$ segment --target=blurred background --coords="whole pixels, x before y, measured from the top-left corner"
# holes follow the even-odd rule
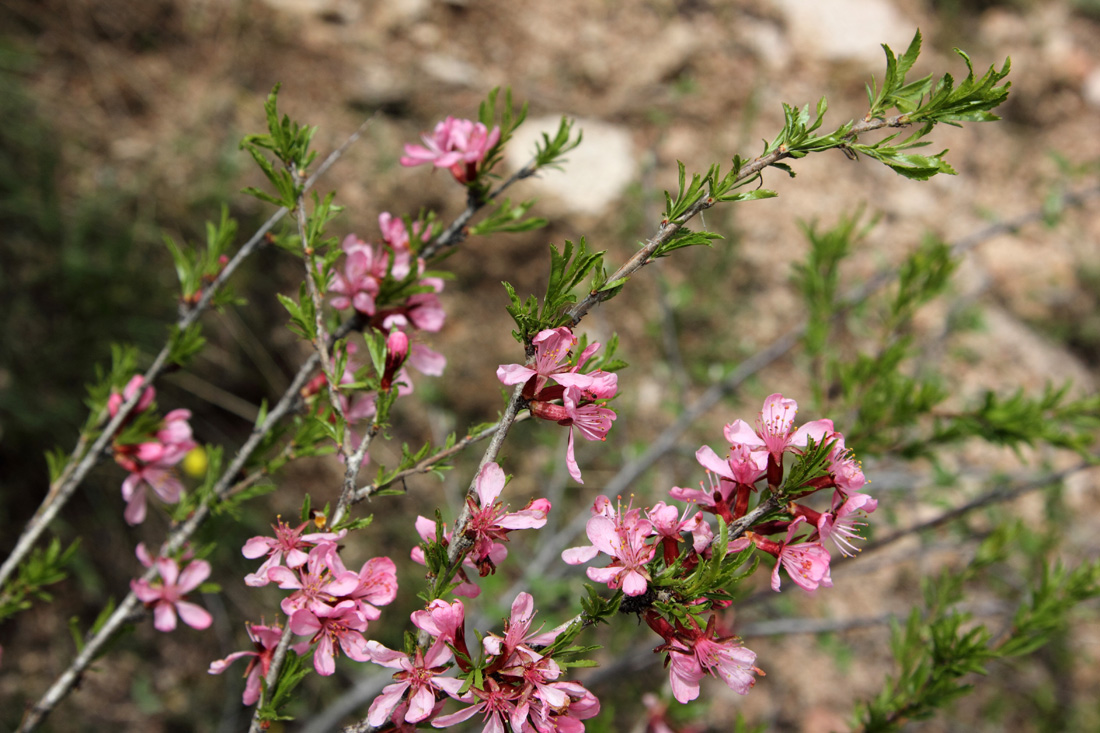
[[[619,333],[630,369],[620,377],[620,418],[606,444],[579,449],[586,485],[565,483],[562,432],[521,425],[510,438],[502,462],[515,477],[512,503],[547,494],[565,511],[560,530],[709,383],[801,321],[801,307],[789,270],[807,250],[804,223],[830,227],[862,206],[865,220],[877,222],[844,270],[853,285],[912,251],[928,233],[950,241],[1051,204],[1065,191],[1095,186],[1100,154],[1100,4],[1093,0],[630,0],[622,2],[464,0],[0,0],[0,552],[7,553],[48,486],[43,453],[58,444],[68,452],[85,417],[84,388],[116,342],[135,343],[148,361],[176,313],[177,282],[162,236],[198,242],[226,202],[244,238],[272,212],[238,190],[262,181],[238,141],[263,127],[263,99],[280,82],[279,109],[318,129],[314,145],[324,156],[374,113],[364,137],[319,184],[347,208],[329,231],[378,239],[377,214],[437,210],[445,222],[462,210],[464,195],[447,174],[399,167],[400,149],[445,116],[473,117],[490,88],[507,85],[531,113],[507,160],[514,170],[527,161],[536,132],[552,131],[563,114],[577,119],[586,139],[566,165],[519,189],[552,224],[536,232],[468,241],[447,263],[456,275],[442,295],[449,322],[430,344],[449,358],[443,378],[421,378],[374,460],[393,463],[401,448],[495,419],[502,402],[495,365],[521,360],[500,280],[512,282],[522,296],[544,289],[548,245],[582,237],[618,264],[654,231],[680,159],[690,172],[757,152],[782,127],[781,101],[800,106],[828,97],[832,127],[865,114],[865,83],[884,69],[881,42],[902,53],[918,27],[926,42],[915,72],[966,74],[953,46],[967,50],[980,73],[1012,56],[1012,93],[998,123],[937,130],[931,138],[960,174],[917,183],[835,152],[794,162],[798,178],[767,174],[779,198],[708,211],[706,226],[728,237],[710,250],[686,251],[643,271],[619,297],[584,320],[590,340]],[[1100,353],[1100,222],[1093,206],[1065,212],[1056,226],[1036,225],[987,240],[963,260],[949,302],[928,307],[916,326],[960,401],[985,389],[1034,390],[1070,379],[1081,394],[1095,391]],[[47,723],[52,730],[216,731],[242,729],[238,679],[206,675],[208,662],[244,646],[243,622],[273,615],[279,595],[246,589],[240,578],[252,568],[227,541],[213,559],[224,594],[205,599],[216,619],[213,631],[163,634],[142,623],[96,667]],[[161,408],[188,407],[200,442],[239,446],[262,400],[279,396],[310,349],[288,332],[275,293],[297,292],[301,263],[283,252],[265,249],[246,264],[232,285],[249,302],[204,319],[209,345],[190,370],[167,375],[157,389]],[[105,462],[52,527],[65,541],[81,535],[85,549],[49,611],[24,613],[0,627],[0,726],[10,726],[71,659],[70,616],[86,628],[108,597],[120,598],[139,569],[132,547],[161,537],[168,520],[159,512],[137,529],[122,523],[121,469]],[[745,699],[713,685],[694,714],[702,727],[725,731],[735,712],[774,731],[845,730],[853,701],[873,695],[890,669],[887,627],[878,622],[847,633],[746,638],[768,674]],[[1079,627],[1037,660],[998,673],[996,683],[920,730],[1096,730],[1100,632],[1094,606]],[[905,548],[843,568],[831,593],[748,605],[738,624],[789,615],[841,619],[908,610],[920,575],[951,560],[963,539],[947,535],[934,553]],[[754,417],[764,396],[776,390],[810,404],[805,365],[796,357],[778,362],[702,420],[693,434],[630,489],[647,505],[702,478],[692,456],[701,442],[719,446],[723,423]],[[418,568],[405,563],[415,514],[453,516],[478,457],[475,448],[446,477],[409,480],[407,496],[381,498],[362,510],[386,518],[361,535],[352,559],[391,553],[401,566],[403,588],[417,588]],[[335,499],[342,468],[334,459],[295,462],[277,479],[278,491],[250,506],[239,525],[208,526],[209,536],[264,534],[277,513],[294,515],[307,491],[317,503]],[[627,730],[643,719],[639,694],[668,688],[657,657],[643,654],[637,666],[609,652],[593,686],[606,711],[589,730]],[[310,678],[290,731],[303,729],[336,703],[351,720],[366,713],[371,670],[343,661],[333,679]],[[927,480],[907,465],[865,465],[893,522],[926,517],[945,496],[914,493]],[[976,447],[947,461],[946,470],[1017,476],[1024,461],[1058,468],[1066,456]],[[548,619],[571,613],[581,576],[544,572],[537,601]],[[498,627],[525,573],[519,562],[485,581],[488,625]],[[1064,493],[1072,513],[1095,518],[1100,496],[1095,474],[1079,473]],[[411,591],[387,610],[376,637],[394,647],[415,600]],[[632,619],[592,640],[619,648],[640,637]],[[1074,531],[1070,552],[1096,557],[1095,533]],[[537,555],[517,534],[512,557]],[[1019,511],[1043,513],[1041,496]]]

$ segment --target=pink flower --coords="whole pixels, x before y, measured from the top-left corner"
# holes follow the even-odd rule
[[[242,548],[242,556],[253,560],[265,554],[268,558],[255,572],[245,576],[246,585],[261,588],[270,582],[267,572],[270,568],[280,565],[285,554],[287,567],[294,569],[304,565],[308,559],[307,549],[322,541],[338,541],[346,535],[346,531],[335,533],[311,533],[303,534],[303,530],[311,523],[307,522],[292,528],[279,518],[276,525],[272,525],[275,537],[256,536],[248,540]]]
[[[588,577],[594,581],[607,583],[610,588],[615,589],[622,587],[624,594],[637,597],[646,591],[650,577],[646,565],[655,557],[656,545],[646,544],[646,540],[653,532],[652,523],[648,520],[640,518],[640,510],[629,508],[624,514],[621,504],[613,518],[602,514],[594,516],[587,521],[586,533],[593,546],[568,549],[561,554],[567,564],[578,564],[594,558],[599,551],[612,557],[612,563],[604,568],[588,568],[586,572]]]
[[[480,593],[480,588],[475,584],[469,582],[465,568],[473,570],[478,569],[468,553],[463,560],[463,567],[458,568],[455,578],[462,582],[452,591],[455,595],[470,598],[476,598]],[[418,515],[414,525],[418,534],[425,543],[436,542],[436,521]],[[499,565],[507,556],[507,548],[502,544],[494,542],[489,552],[487,561],[493,566]],[[424,566],[426,562],[423,548],[418,546],[411,549],[411,559]],[[444,522],[443,527],[444,546],[448,546],[451,539],[451,533]]]
[[[122,497],[127,503],[124,513],[124,520],[131,525],[141,524],[146,516],[146,503],[145,486],[150,487],[163,502],[174,503],[179,501],[183,486],[176,474],[171,468],[154,465],[144,465],[136,464],[130,474],[124,481],[121,488]]]
[[[113,418],[123,403],[131,398],[141,387],[144,381],[144,376],[136,375],[131,378],[121,394],[112,391],[107,402],[109,413]],[[155,389],[151,386],[144,389],[138,402],[129,415],[133,416],[146,410],[155,398]]]
[[[804,517],[797,517],[789,526],[787,536],[779,551],[777,563],[772,573],[771,588],[778,592],[780,588],[779,567],[784,567],[794,582],[805,590],[811,592],[820,586],[831,587],[830,566],[830,556],[820,541],[790,544],[800,524],[806,521]]]
[[[755,685],[754,673],[761,673],[755,666],[756,654],[742,646],[736,637],[717,637],[715,616],[711,616],[705,630],[700,631],[697,627],[677,636],[668,646],[670,658],[670,678],[675,698],[683,704],[699,696],[699,682],[706,673],[717,677],[735,692],[744,695]]]
[[[877,501],[866,494],[854,493],[841,502],[834,496],[834,508],[832,512],[822,514],[816,524],[821,540],[831,539],[844,556],[852,556],[860,550],[852,542],[863,539],[857,529],[866,523],[860,521],[877,508]]]
[[[242,698],[243,705],[252,705],[258,701],[261,690],[261,680],[268,672],[274,652],[281,638],[283,630],[280,626],[249,625],[247,627],[249,637],[254,643],[255,651],[242,651],[233,653],[223,659],[212,662],[208,670],[208,674],[222,674],[232,662],[245,657],[252,657],[245,672],[246,684]]]
[[[375,299],[380,289],[380,282],[385,278],[388,267],[388,259],[384,249],[372,246],[350,234],[341,243],[346,255],[342,270],[334,271],[333,282],[329,289],[331,305],[339,311],[353,306],[356,311],[372,316],[375,311]]]
[[[812,438],[818,443],[834,430],[832,420],[824,419],[818,420],[805,424],[796,431],[792,429],[797,410],[797,402],[792,399],[786,399],[778,392],[766,398],[756,424],[756,434],[769,454],[780,464],[783,453],[793,447],[805,447],[808,438]],[[727,438],[731,443],[738,442],[737,438],[746,438],[745,431],[735,424],[727,427]],[[739,442],[752,443],[749,441],[743,440]]]
[[[836,486],[842,493],[855,492],[862,488],[866,482],[860,463],[855,459],[850,450],[846,449],[843,436],[838,433],[834,433],[835,441],[829,456],[830,465],[829,470],[833,475]]]
[[[694,536],[706,523],[703,518],[703,512],[690,507],[681,515],[678,507],[659,502],[645,513],[653,526],[653,533],[658,537],[658,543],[663,547],[665,564],[670,565],[676,560],[680,553],[678,545],[682,540],[682,534],[686,532],[692,533],[694,546]],[[713,536],[708,527],[703,533]]]
[[[492,557],[495,543],[507,541],[509,532],[518,529],[539,528],[545,525],[551,504],[544,498],[533,500],[521,511],[507,513],[504,505],[497,500],[505,484],[505,476],[498,464],[491,462],[483,467],[476,480],[477,503],[471,496],[467,500],[472,514],[466,526],[467,536],[472,536],[474,544],[469,556],[484,576],[496,569]]]
[[[191,415],[188,410],[178,409],[168,413],[155,435],[155,439],[135,445],[114,445],[115,461],[131,473],[123,482],[121,489],[123,497],[127,504],[124,514],[125,520],[132,525],[140,524],[146,516],[145,486],[149,486],[166,503],[179,502],[182,485],[172,468],[182,460],[188,452],[196,447],[188,421]]]
[[[409,354],[409,338],[402,330],[391,331],[386,341],[386,351],[384,368],[380,383],[379,390],[385,392],[389,391],[400,367],[404,364]]]
[[[706,676],[694,655],[689,653],[685,647],[677,650],[670,650],[670,663],[669,667],[670,681],[674,697],[681,703],[686,703],[697,698],[699,693],[699,682]]]
[[[528,660],[538,659],[540,655],[533,648],[549,646],[567,628],[568,623],[545,632],[539,631],[528,633],[535,614],[532,595],[523,591],[515,598],[511,607],[511,614],[505,626],[505,637],[489,634],[483,640],[483,647],[487,654],[494,656],[502,656],[507,661],[519,649],[523,650],[524,657]]]
[[[440,639],[447,643],[457,646],[458,640],[464,637],[464,604],[457,600],[449,604],[441,599],[437,599],[432,601],[426,609],[413,612],[410,617],[413,624],[422,630],[427,632],[435,639]]]
[[[570,364],[572,346],[577,342],[569,327],[543,330],[531,341],[535,349],[533,366],[510,364],[497,367],[498,380],[507,385],[523,384],[523,397],[529,401],[532,415],[570,428],[567,451],[566,464],[572,478],[582,484],[581,472],[575,459],[574,426],[588,441],[604,440],[617,414],[599,401],[611,399],[617,393],[617,375],[599,370],[589,373],[580,373],[583,366],[599,347],[599,343],[590,344],[578,358],[575,364]],[[555,404],[558,399],[562,399],[563,405]],[[557,383],[549,387],[550,379]]]
[[[728,479],[721,478],[708,470],[706,474],[706,483],[700,482],[700,489],[694,489],[679,487],[673,487],[669,492],[671,497],[678,500],[692,503],[711,513],[722,516],[728,522],[732,521],[732,514],[730,510],[730,500],[736,488],[736,484]]]
[[[388,557],[376,557],[366,561],[358,574],[358,586],[340,597],[354,602],[357,611],[364,620],[377,620],[381,614],[377,606],[387,605],[395,599],[398,588],[395,563]]]
[[[532,341],[535,351],[535,359],[532,366],[517,364],[502,365],[497,368],[497,379],[506,385],[525,383],[524,396],[532,397],[541,391],[546,385],[549,379],[556,379],[558,375],[568,374],[572,371],[569,362],[572,348],[578,341],[567,326],[540,331]]]
[[[515,693],[506,688],[502,688],[495,680],[490,677],[485,679],[485,688],[471,688],[470,693],[480,701],[452,714],[438,717],[432,723],[433,727],[446,728],[469,719],[478,713],[483,713],[483,733],[504,733],[515,710]]]
[[[374,727],[382,726],[407,693],[409,706],[404,718],[405,722],[416,723],[426,720],[434,712],[437,690],[456,698],[465,683],[462,679],[440,676],[453,654],[442,640],[438,640],[425,652],[418,648],[413,659],[401,652],[393,651],[373,640],[366,643],[371,661],[382,666],[401,670],[394,674],[395,683],[386,686],[368,709],[368,723]]]
[[[320,616],[341,598],[355,590],[360,585],[360,578],[356,573],[346,570],[336,555],[334,542],[320,543],[310,551],[306,564],[295,572],[282,566],[275,566],[268,570],[269,581],[276,582],[282,589],[294,589],[294,593],[283,599],[280,606],[284,613],[291,617],[296,611],[305,608]]]
[[[342,602],[335,607],[321,605],[302,608],[294,612],[290,618],[290,628],[296,634],[313,637],[309,641],[295,646],[295,652],[301,654],[311,645],[316,643],[313,656],[314,667],[318,674],[325,676],[333,674],[335,670],[334,658],[338,648],[355,661],[365,662],[371,659],[366,642],[361,632],[366,630],[368,623],[359,615],[353,602]]]
[[[211,573],[210,564],[203,560],[196,560],[189,563],[182,573],[176,561],[166,557],[159,557],[153,562],[160,577],[160,582],[150,583],[143,579],[131,580],[131,588],[136,597],[154,611],[154,627],[163,633],[175,630],[177,613],[186,624],[199,630],[209,627],[212,622],[212,616],[204,609],[182,599],[186,594],[200,586]]]
[[[753,452],[750,445],[742,443],[732,443],[725,459],[721,459],[709,446],[704,445],[697,450],[696,457],[700,465],[721,477],[738,484],[752,485],[763,476],[767,463],[766,457],[757,452]]]
[[[575,457],[574,427],[587,440],[606,440],[606,436],[617,416],[613,410],[594,403],[582,403],[585,394],[575,387],[567,387],[563,395],[563,406],[541,401],[532,401],[530,407],[532,414],[543,419],[551,420],[569,428],[569,434],[567,446],[566,465],[570,476],[579,483],[583,483],[582,475]]]
[[[483,123],[448,117],[443,121],[437,124],[432,135],[421,135],[424,146],[414,145],[405,145],[405,155],[400,160],[401,165],[408,167],[424,164],[431,164],[438,168],[449,168],[458,183],[469,183],[477,177],[477,166],[500,138],[500,127],[494,127],[490,132]]]

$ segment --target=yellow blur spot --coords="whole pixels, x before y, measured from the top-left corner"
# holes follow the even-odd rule
[[[181,464],[183,471],[189,476],[195,478],[201,478],[205,476],[208,465],[208,458],[205,450],[202,446],[198,446],[186,454]]]

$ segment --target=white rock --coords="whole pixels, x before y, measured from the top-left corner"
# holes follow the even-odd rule
[[[1082,97],[1087,104],[1094,108],[1100,108],[1100,68],[1096,68],[1089,73],[1084,80],[1082,86]]]
[[[850,61],[876,63],[882,60],[883,54],[880,44],[885,42],[899,55],[904,52],[916,30],[915,26],[901,17],[891,4],[885,0],[778,0],[777,4],[786,19],[796,54],[804,54],[832,61]]]
[[[534,196],[553,198],[568,212],[586,214],[602,214],[636,177],[636,157],[632,137],[625,128],[592,119],[577,119],[574,129],[583,130],[583,141],[579,147],[567,153],[563,170],[548,170],[524,184],[530,186]],[[507,165],[514,171],[529,163],[543,131],[552,139],[562,118],[550,116],[527,120],[514,136],[507,148]]]

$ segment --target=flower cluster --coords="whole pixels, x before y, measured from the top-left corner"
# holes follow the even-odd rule
[[[312,649],[314,668],[321,675],[333,675],[338,651],[357,661],[367,661],[366,640],[362,635],[370,622],[378,619],[381,613],[378,607],[392,603],[397,593],[396,567],[389,557],[377,557],[366,561],[358,572],[348,570],[340,558],[340,542],[347,532],[305,532],[308,522],[292,528],[280,520],[274,527],[274,537],[254,536],[243,547],[242,554],[251,559],[267,556],[261,568],[244,579],[249,586],[260,586],[275,582],[281,589],[293,591],[281,601],[281,610],[288,616],[291,632],[307,638],[292,647],[300,657]],[[254,626],[250,629],[265,629],[257,635],[250,634],[254,641],[263,642],[247,673],[255,672],[255,663],[270,664],[270,659],[264,656],[270,645],[272,627]],[[213,663],[209,671],[219,675],[231,661],[253,653],[240,652]],[[255,699],[250,681],[243,697],[245,704],[251,704]]]
[[[445,314],[438,296],[443,289],[443,279],[425,275],[425,261],[417,256],[412,242],[424,243],[430,238],[431,229],[415,221],[410,230],[405,221],[384,212],[378,217],[383,241],[373,245],[350,234],[342,242],[344,260],[336,266],[328,292],[330,304],[339,311],[352,308],[367,319],[366,327],[387,334],[387,353],[385,373],[379,375],[381,391],[388,391],[395,385],[402,396],[412,392],[412,383],[405,368],[406,363],[425,375],[440,376],[447,365],[444,356],[411,338],[417,332],[439,332],[445,321]],[[342,410],[350,424],[375,416],[377,395],[373,392],[362,391],[351,394],[339,393]],[[363,366],[354,357],[359,347],[350,342],[347,346],[348,357],[344,371],[338,378],[341,384],[357,383],[356,372]],[[319,375],[303,389],[303,396],[309,397],[323,391],[326,376]],[[353,431],[351,438],[357,447],[359,438]]]
[[[498,565],[507,555],[507,548],[501,543],[508,542],[508,532],[520,529],[536,529],[545,526],[551,503],[545,498],[531,500],[523,509],[510,513],[504,504],[497,500],[506,483],[506,477],[498,464],[490,462],[479,472],[475,482],[476,500],[473,496],[466,498],[471,515],[465,526],[464,537],[471,549],[464,557],[463,564],[466,568],[477,570],[480,578],[493,573]],[[436,542],[437,522],[419,515],[414,526],[424,543]],[[478,586],[470,582],[464,568],[458,568],[459,585],[454,590],[456,595],[473,598],[480,594]],[[412,549],[412,559],[421,564],[427,564],[424,545]],[[444,548],[450,545],[452,537],[445,524],[442,528]]]
[[[482,640],[481,653],[476,659],[468,648],[465,636],[465,612],[462,602],[433,601],[426,609],[412,613],[412,623],[429,637],[426,652],[422,646],[409,653],[398,652],[373,641],[367,643],[372,662],[399,670],[394,676],[395,680],[373,701],[366,721],[376,728],[389,722],[399,729],[429,721],[436,728],[446,728],[479,715],[486,731],[583,731],[583,721],[599,713],[599,701],[579,683],[561,680],[563,669],[554,658],[551,646],[567,628],[562,626],[546,631],[531,629],[535,614],[532,597],[522,592],[515,598],[503,635],[489,634]],[[467,705],[455,713],[440,715],[447,696]],[[442,676],[456,668],[458,676]]]
[[[561,555],[567,564],[581,564],[604,554],[611,560],[605,567],[588,567],[587,576],[625,594],[619,610],[644,614],[647,624],[665,640],[655,651],[666,652],[674,696],[683,703],[698,696],[698,683],[707,673],[720,678],[732,689],[744,695],[755,682],[755,655],[731,635],[719,635],[717,616],[706,613],[729,606],[722,585],[707,586],[706,577],[729,577],[754,548],[776,557],[770,585],[780,591],[782,569],[806,592],[831,585],[828,539],[846,556],[856,551],[864,518],[878,506],[876,500],[859,492],[866,479],[830,420],[817,420],[795,429],[796,402],[775,393],[767,398],[754,427],[738,419],[724,428],[729,447],[724,458],[705,445],[695,455],[707,474],[707,483],[698,489],[672,488],[671,498],[689,503],[685,512],[661,501],[647,511],[598,496],[585,529],[591,545],[568,549]],[[796,463],[810,459],[812,452],[826,465],[823,471],[787,474],[785,455]],[[828,509],[821,511],[802,503],[811,494],[832,488]],[[763,496],[755,501],[760,510],[750,516],[754,496],[764,493],[773,503],[763,507]],[[712,574],[695,572],[703,563],[717,563]],[[720,519],[719,532],[706,521],[708,513]],[[725,547],[715,547],[719,535],[727,537]],[[735,522],[739,526],[736,536],[727,531]]]
[[[183,487],[174,469],[197,444],[193,439],[189,421],[191,414],[187,409],[177,409],[168,413],[148,431],[143,431],[136,437],[121,428],[112,445],[115,461],[129,472],[121,487],[123,499],[127,502],[123,518],[131,525],[141,524],[146,516],[146,487],[150,487],[160,499],[167,503],[179,502]],[[110,415],[116,415],[123,402],[133,397],[138,391],[142,390],[138,403],[128,417],[128,424],[151,407],[156,392],[152,386],[143,388],[143,377],[135,376],[129,381],[122,394],[112,393],[107,401]]]
[[[524,384],[522,397],[528,402],[532,415],[569,428],[566,464],[571,477],[579,483],[583,483],[574,452],[574,427],[587,441],[604,440],[617,414],[605,404],[617,393],[617,375],[599,369],[586,373],[581,370],[599,348],[600,343],[592,343],[573,361],[572,348],[578,341],[568,327],[543,330],[531,341],[534,351],[533,363],[529,365],[514,364],[502,365],[497,369],[497,378],[505,385]]]
[[[500,139],[501,129],[495,125],[491,131],[482,123],[460,118],[449,117],[437,124],[431,136],[421,135],[422,145],[405,145],[405,154],[400,160],[401,165],[408,167],[430,164],[437,168],[448,168],[458,183],[466,184],[477,180],[479,165]]]

